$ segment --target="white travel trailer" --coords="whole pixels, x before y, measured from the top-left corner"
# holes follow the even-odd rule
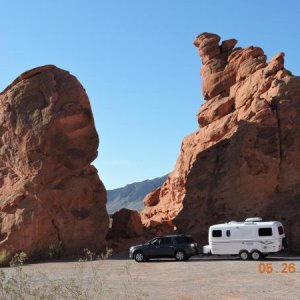
[[[209,228],[209,245],[203,247],[203,254],[224,255],[239,255],[242,260],[246,260],[251,258],[254,260],[258,260],[267,256],[267,254],[282,251],[286,246],[286,241],[283,226],[280,222],[274,221],[262,222],[262,218],[249,218],[242,222],[238,222],[232,221],[228,223],[214,225]]]

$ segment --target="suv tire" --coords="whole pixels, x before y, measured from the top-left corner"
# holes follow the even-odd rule
[[[145,259],[143,252],[139,251],[138,251],[134,253],[134,258],[136,262],[143,262]]]
[[[186,260],[186,255],[184,251],[183,250],[179,250],[175,252],[175,259],[178,261],[182,261]]]

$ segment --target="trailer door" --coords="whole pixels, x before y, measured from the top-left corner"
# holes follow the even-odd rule
[[[212,229],[211,234],[211,250],[212,254],[223,254],[219,252],[222,250],[222,243],[221,245],[222,237],[222,230],[218,228],[219,229]]]
[[[219,254],[235,254],[233,253],[234,249],[234,242],[232,239],[233,235],[233,231],[232,228],[225,228],[221,231],[223,231],[223,238],[221,242],[220,243],[220,251],[223,252]]]

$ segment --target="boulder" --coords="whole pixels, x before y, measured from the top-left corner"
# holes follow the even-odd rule
[[[52,65],[48,65],[31,70],[22,74],[0,94],[0,233],[0,249],[7,248],[11,253],[23,251],[31,256],[38,255],[47,256],[51,249],[56,249],[67,255],[78,254],[82,249],[87,248],[93,251],[100,251],[105,245],[105,239],[108,229],[108,216],[106,210],[106,190],[98,175],[95,167],[90,164],[97,156],[97,151],[99,142],[89,101],[84,89],[76,78],[69,73]]]
[[[112,215],[112,226],[109,233],[108,238],[108,239],[115,240],[119,238],[132,238],[136,237],[143,236],[144,232],[144,227],[141,221],[141,219],[140,215],[137,211],[124,208],[122,208],[122,209],[116,212]]]

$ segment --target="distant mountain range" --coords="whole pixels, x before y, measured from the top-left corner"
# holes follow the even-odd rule
[[[123,187],[111,190],[107,190],[107,208],[109,215],[117,211],[122,208],[134,209],[135,210],[140,211],[144,208],[143,200],[146,195],[150,192],[159,187],[163,184],[166,179],[168,175],[157,178],[151,180],[147,180],[130,184]]]

